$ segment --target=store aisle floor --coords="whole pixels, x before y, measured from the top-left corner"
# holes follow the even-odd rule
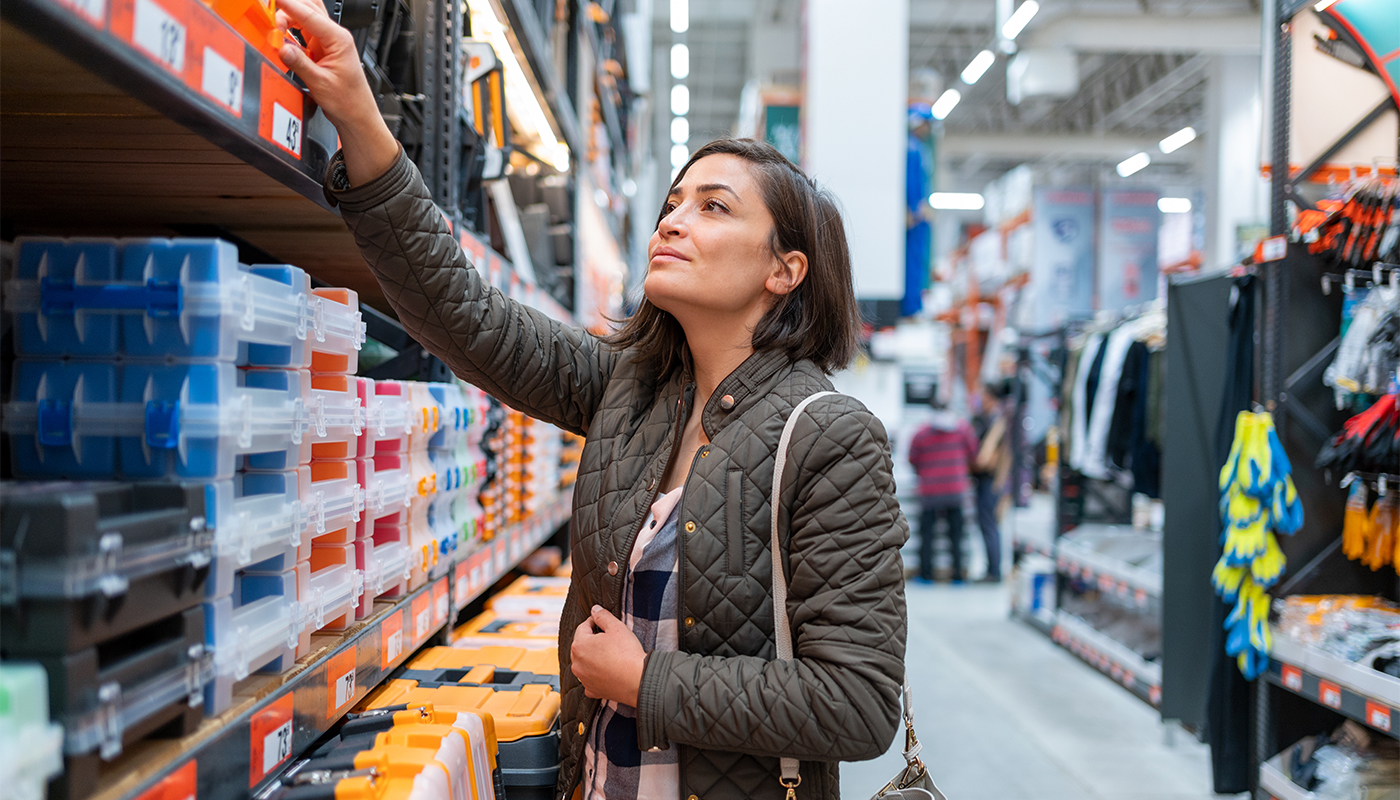
[[[1212,797],[1207,749],[1186,733],[1177,730],[1173,747],[1164,743],[1164,727],[1153,709],[1021,622],[1009,618],[1007,588],[993,586],[909,586],[910,633],[907,660],[915,699],[916,727],[924,744],[924,759],[951,800],[1198,800]],[[902,729],[895,748],[876,761],[843,765],[843,798],[865,800],[901,766]]]

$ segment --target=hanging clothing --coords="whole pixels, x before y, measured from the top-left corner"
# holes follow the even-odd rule
[[[1089,400],[1097,386],[1097,376],[1093,380],[1091,389],[1090,375],[1096,373],[1096,367],[1102,365],[1100,358],[1104,337],[1097,333],[1090,336],[1079,358],[1071,398],[1071,427],[1069,431],[1069,462],[1071,467],[1079,469],[1083,464],[1090,407]]]
[[[1087,427],[1083,461],[1079,469],[1085,476],[1099,480],[1107,480],[1113,477],[1107,458],[1107,446],[1108,434],[1117,402],[1119,385],[1128,349],[1135,342],[1133,325],[1123,325],[1113,331],[1102,348],[1104,355]]]

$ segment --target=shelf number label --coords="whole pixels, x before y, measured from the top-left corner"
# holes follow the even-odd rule
[[[444,578],[436,583],[432,589],[433,599],[433,623],[438,624],[446,623],[449,613],[449,602],[447,586],[447,580]]]
[[[100,28],[105,27],[106,15],[106,0],[59,0],[64,4],[76,11],[87,21]]]
[[[330,659],[327,666],[327,695],[328,717],[333,719],[353,701],[357,690],[356,680],[357,660],[355,648],[352,647]]]
[[[1298,667],[1290,665],[1283,665],[1281,671],[1281,676],[1284,687],[1296,692],[1301,692],[1303,687],[1303,678],[1301,670]]]
[[[457,565],[455,575],[454,601],[459,606],[465,606],[470,595],[471,583],[469,578],[470,568],[467,562],[463,561]]]
[[[405,611],[399,610],[386,617],[381,624],[381,669],[388,670],[392,666],[393,662],[399,658],[403,651],[403,631],[405,619]]]
[[[299,157],[301,153],[302,123],[301,118],[289,111],[279,103],[273,102],[272,128],[273,142]]]
[[[237,115],[241,115],[243,95],[243,72],[218,53],[214,48],[205,46],[203,53],[202,76],[202,89],[204,93]]]
[[[413,638],[415,643],[420,642],[425,639],[432,629],[432,614],[431,597],[425,591],[412,600],[412,611],[414,623]]]
[[[1379,730],[1389,733],[1392,729],[1392,719],[1390,707],[1368,700],[1365,707],[1365,718],[1368,725]]]
[[[1320,681],[1318,693],[1320,703],[1329,707],[1336,709],[1340,709],[1342,705],[1342,695],[1340,687],[1336,684],[1325,681]]]
[[[291,757],[293,745],[293,712],[294,708],[293,693],[289,692],[253,715],[250,720],[250,764],[249,787],[253,788],[277,770],[278,766]]]
[[[153,0],[136,0],[132,38],[134,43],[172,71],[178,73],[184,72],[187,34],[186,26],[179,21]]]

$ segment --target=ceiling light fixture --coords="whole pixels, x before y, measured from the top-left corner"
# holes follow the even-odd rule
[[[687,86],[680,84],[673,87],[671,93],[671,110],[673,115],[682,117],[688,114],[690,107],[690,95]]]
[[[1320,13],[1333,5],[1338,0],[1319,0],[1314,6],[1315,11]]]
[[[513,130],[528,137],[532,135],[539,140],[539,156],[562,172],[567,172],[570,165],[570,150],[556,135],[544,107],[532,88],[501,23],[488,0],[470,0],[469,9],[474,35],[489,42],[503,66],[506,93],[508,97],[507,111]]]
[[[960,76],[963,82],[969,85],[975,84],[995,62],[995,55],[989,50],[984,49],[976,55],[962,72]]]
[[[1165,213],[1186,213],[1192,211],[1192,202],[1189,198],[1183,197],[1163,197],[1158,199],[1158,207],[1160,212]]]
[[[1005,39],[1013,40],[1021,33],[1038,11],[1040,6],[1037,0],[1026,0],[1006,21],[1002,28],[1002,34]]]
[[[684,79],[688,77],[690,69],[689,53],[688,46],[682,43],[672,45],[670,63],[671,74],[674,79]]]
[[[1163,139],[1159,143],[1159,149],[1165,154],[1172,153],[1194,140],[1197,136],[1196,130],[1192,127],[1185,127],[1179,131]]]
[[[942,192],[935,192],[929,196],[929,205],[936,210],[981,210],[985,204],[983,195],[976,193]]]
[[[1145,152],[1140,152],[1119,163],[1116,168],[1118,174],[1123,177],[1128,177],[1140,171],[1151,163],[1151,157]]]
[[[670,0],[670,25],[673,32],[679,33],[683,33],[687,31],[689,26],[689,5],[688,0]]]
[[[687,143],[690,137],[690,130],[688,120],[684,117],[674,117],[671,123],[671,138],[674,144],[683,144]]]
[[[678,169],[686,163],[690,156],[690,154],[687,146],[683,144],[674,144],[671,150],[671,161],[673,168]]]
[[[931,112],[934,118],[938,120],[944,120],[959,102],[961,98],[961,93],[955,89],[947,89],[934,103],[931,107]]]

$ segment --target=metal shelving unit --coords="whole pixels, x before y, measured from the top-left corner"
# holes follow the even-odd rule
[[[375,613],[343,633],[318,635],[313,638],[314,652],[283,675],[251,677],[242,687],[234,706],[221,716],[207,720],[193,735],[177,740],[149,740],[137,744],[103,776],[104,789],[92,800],[117,800],[168,797],[174,788],[187,787],[186,795],[206,800],[237,800],[257,793],[289,763],[293,755],[307,749],[419,647],[441,635],[462,609],[482,595],[532,551],[550,538],[568,519],[572,491],[566,492],[532,518],[508,528],[488,543],[463,556],[442,575],[403,597],[376,603]]]

